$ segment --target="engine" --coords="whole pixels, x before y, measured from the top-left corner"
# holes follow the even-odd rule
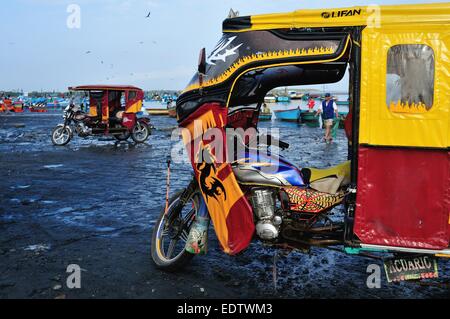
[[[275,211],[276,207],[275,204],[276,196],[274,191],[269,189],[256,188],[251,190],[251,194],[250,198],[256,218],[256,232],[259,237],[264,240],[272,240],[277,238],[279,234],[279,226],[281,225],[282,221],[281,217],[275,215]]]
[[[81,137],[90,135],[92,132],[93,131],[82,122],[78,122],[75,128],[78,135],[81,136]]]

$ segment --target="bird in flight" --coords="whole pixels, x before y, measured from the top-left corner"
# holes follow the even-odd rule
[[[86,51],[86,54],[90,54],[92,52],[90,51]]]
[[[149,18],[151,14],[151,12],[149,12],[146,17],[147,18]]]

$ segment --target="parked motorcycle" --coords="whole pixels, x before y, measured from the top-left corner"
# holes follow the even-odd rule
[[[256,143],[248,141],[244,147],[245,151],[237,156],[237,160],[231,164],[232,171],[253,213],[249,220],[243,213],[234,222],[228,219],[227,237],[233,236],[233,227],[247,227],[250,222],[255,230],[247,240],[257,239],[272,247],[298,249],[306,252],[311,246],[337,245],[342,243],[344,228],[344,223],[334,221],[328,216],[333,207],[342,203],[346,195],[350,179],[350,161],[325,169],[305,168],[299,169],[283,157],[268,153],[264,155],[268,147],[275,145],[285,150],[290,145],[271,136],[260,135],[252,137],[257,140],[257,148],[249,148]],[[200,175],[194,177],[188,186],[174,195],[167,203],[167,208],[162,211],[153,231],[152,244],[152,258],[158,267],[170,271],[181,269],[194,255],[206,253],[207,247],[207,235],[209,223],[209,211],[203,196],[205,193],[208,202],[231,196],[232,191],[225,188],[224,184],[211,174],[215,167],[207,157],[203,162],[198,163]],[[237,247],[226,247],[227,243],[221,243],[226,252],[233,254]],[[216,233],[220,238],[221,227],[215,223]],[[212,156],[207,151],[203,150],[203,157]]]
[[[111,135],[120,141],[124,141],[131,137],[135,143],[142,143],[146,141],[151,133],[150,119],[146,117],[140,117],[138,112],[142,105],[143,91],[137,88],[132,87],[114,86],[82,86],[84,87],[68,88],[72,91],[84,91],[89,93],[90,109],[88,114],[82,111],[79,105],[71,103],[65,108],[63,113],[64,123],[58,125],[53,129],[51,137],[53,144],[59,146],[66,145],[72,139],[74,132],[81,137],[85,137],[93,135]],[[116,107],[114,114],[109,114],[110,106]],[[121,102],[124,96],[125,107],[122,109]]]
[[[53,145],[62,146],[68,144],[73,137],[74,132],[81,137],[86,137],[99,134],[110,134],[119,141],[124,141],[131,137],[135,143],[142,143],[146,141],[151,133],[148,119],[141,119],[137,121],[131,131],[119,123],[115,123],[112,127],[108,127],[99,120],[91,117],[87,114],[81,111],[79,107],[72,104],[66,107],[63,117],[64,119],[64,123],[58,125],[53,129],[51,137]]]

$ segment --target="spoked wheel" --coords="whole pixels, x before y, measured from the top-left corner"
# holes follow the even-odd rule
[[[133,140],[137,143],[141,143],[145,142],[148,138],[150,134],[150,130],[149,126],[145,123],[139,122],[137,122],[133,128],[132,131],[131,136]]]
[[[157,222],[154,227],[152,238],[151,252],[152,258],[158,268],[168,271],[175,271],[181,269],[195,256],[185,250],[185,246],[189,233],[194,221],[196,213],[199,207],[199,199],[201,195],[197,191],[189,195],[185,205],[176,209],[179,205],[183,191],[180,191],[170,199],[167,213],[163,210]]]
[[[71,139],[72,135],[70,128],[66,126],[65,127],[62,125],[60,125],[53,129],[51,137],[53,145],[60,146],[66,145]]]

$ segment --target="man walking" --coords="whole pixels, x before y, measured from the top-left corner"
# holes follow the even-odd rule
[[[324,140],[325,138],[326,143],[331,143],[332,139],[331,134],[331,130],[333,123],[333,119],[339,117],[338,109],[336,104],[332,98],[330,93],[326,93],[325,96],[325,100],[323,100],[316,114],[317,117],[320,113],[322,116],[323,123],[325,126],[325,135]]]

